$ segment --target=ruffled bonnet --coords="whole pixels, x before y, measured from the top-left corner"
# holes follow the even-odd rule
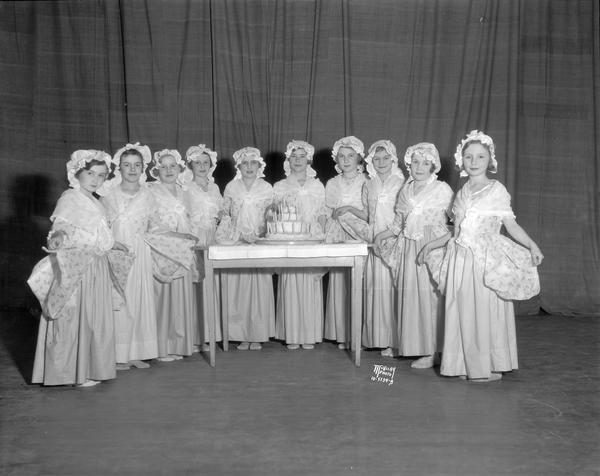
[[[177,163],[182,171],[185,167],[185,163],[182,158],[179,152],[175,149],[164,149],[154,153],[152,165],[149,171],[150,175],[156,179],[160,181],[158,172],[158,168],[161,164],[164,157],[169,156],[173,157],[175,159],[176,165]]]
[[[335,142],[332,151],[331,156],[335,162],[340,148],[345,147],[353,149],[361,158],[364,158],[364,145],[362,141],[354,136],[348,136],[342,138]],[[336,162],[335,169],[338,174],[341,173],[341,169],[339,167]],[[363,169],[362,163],[357,167],[360,174]]]
[[[135,150],[139,152],[142,158],[142,173],[139,179],[139,184],[145,183],[147,178],[145,173],[148,166],[152,160],[151,152],[149,147],[145,145],[141,146],[139,142],[132,144],[128,144],[118,150],[113,156],[111,162],[115,165],[114,173],[114,177],[107,183],[107,187],[111,188],[121,183],[122,181],[122,176],[120,170],[120,161],[124,152],[128,150]]]
[[[298,140],[293,140],[288,143],[286,148],[284,164],[283,163],[284,170],[286,177],[290,175],[291,171],[289,160],[293,152],[298,149],[302,149],[306,152],[307,158],[308,163],[306,171],[306,175],[309,177],[316,177],[316,171],[312,168],[311,164],[313,159],[314,153],[314,147],[310,144],[304,141]]]
[[[454,156],[456,165],[460,172],[460,176],[466,177],[468,175],[463,166],[463,151],[470,142],[479,142],[484,145],[489,149],[491,162],[491,167],[489,171],[492,173],[497,173],[497,162],[495,156],[495,147],[492,138],[481,131],[476,130],[472,130],[457,146]]]
[[[188,148],[186,152],[185,159],[186,164],[190,166],[194,162],[200,159],[204,154],[208,156],[210,160],[210,168],[206,178],[214,182],[213,173],[217,164],[217,152],[210,149],[204,144],[199,144]],[[193,173],[189,166],[180,175],[179,180],[183,184],[193,181]]]
[[[241,179],[242,175],[239,166],[243,161],[247,161],[256,160],[260,165],[257,175],[257,178],[261,178],[265,176],[264,171],[266,165],[263,158],[261,156],[259,149],[252,147],[245,147],[234,152],[233,157],[237,171],[234,179]]]
[[[377,149],[382,148],[390,155],[392,162],[391,174],[400,176],[404,179],[404,175],[398,165],[398,159],[395,145],[390,140],[378,140],[370,146],[367,157],[365,159],[367,173],[372,178],[378,175],[373,163],[373,159],[377,151]]]
[[[410,166],[412,162],[412,159],[415,154],[425,158],[428,161],[434,164],[435,166],[433,173],[437,174],[441,168],[441,163],[439,153],[437,149],[434,144],[426,142],[422,142],[408,147],[405,154],[404,161],[406,166],[410,171]]]
[[[94,150],[77,150],[72,153],[70,159],[66,164],[67,176],[70,187],[74,189],[80,189],[80,183],[76,176],[77,172],[84,168],[86,164],[94,160],[100,161],[105,163],[109,173],[111,170],[111,156],[104,151]],[[102,196],[106,190],[105,188],[106,180],[101,187],[95,192]]]

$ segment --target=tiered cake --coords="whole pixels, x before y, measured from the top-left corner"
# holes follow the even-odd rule
[[[281,201],[270,213],[267,218],[267,239],[276,240],[289,241],[306,240],[311,238],[310,229],[310,224],[302,221],[302,215],[299,210],[297,205],[288,203],[287,201]]]

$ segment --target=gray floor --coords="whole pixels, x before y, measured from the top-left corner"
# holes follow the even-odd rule
[[[26,383],[30,376],[35,327],[34,319],[22,313],[0,314],[2,331],[0,401],[0,474],[115,475],[159,474],[230,475],[275,474],[356,475],[585,475],[600,474],[599,319],[538,316],[517,318],[521,370],[505,376],[502,382],[480,384],[439,377],[435,370],[411,370],[408,359],[383,359],[375,352],[363,352],[363,366],[355,369],[348,355],[326,342],[312,351],[287,351],[280,343],[272,342],[259,352],[218,352],[216,369],[211,369],[200,354],[175,363],[154,363],[150,369],[120,372],[117,379],[90,389],[44,388]],[[393,385],[372,381],[375,363],[396,366]]]

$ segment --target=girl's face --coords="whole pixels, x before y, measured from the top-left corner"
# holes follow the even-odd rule
[[[142,174],[143,168],[143,164],[142,159],[138,156],[134,154],[130,154],[121,156],[120,163],[120,170],[123,181],[134,183],[138,182]]]
[[[291,154],[289,158],[290,169],[296,173],[301,173],[306,171],[308,164],[308,160],[306,151],[302,147],[294,150]]]
[[[97,191],[107,178],[108,173],[108,169],[106,165],[94,165],[89,169],[83,169],[77,176],[81,189],[91,194]]]
[[[251,179],[257,177],[258,171],[260,167],[260,164],[258,160],[243,160],[238,166],[243,178]]]
[[[359,156],[355,150],[350,147],[340,147],[337,154],[336,159],[337,164],[341,171],[345,174],[357,171]]]
[[[411,159],[410,168],[410,172],[413,179],[418,182],[427,181],[431,177],[432,173],[432,162],[427,158],[419,154],[414,154]]]
[[[380,150],[375,153],[372,160],[372,163],[377,173],[381,176],[387,176],[390,172],[393,164],[392,159],[389,153],[385,150]]]
[[[174,157],[169,155],[166,155],[161,158],[160,164],[157,168],[160,181],[165,184],[174,184],[176,181],[181,170]]]
[[[193,160],[191,165],[192,171],[194,175],[194,178],[199,177],[206,178],[211,168],[211,161],[209,156],[203,153],[198,159]]]
[[[480,143],[471,143],[463,150],[463,167],[467,174],[471,177],[486,175],[491,158],[488,149]]]

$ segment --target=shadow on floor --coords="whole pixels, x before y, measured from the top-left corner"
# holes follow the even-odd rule
[[[39,316],[35,309],[29,310],[7,310],[0,313],[0,340],[7,352],[9,357],[12,362],[6,362],[0,363],[0,371],[4,375],[7,367],[16,367],[25,382],[29,384],[31,381],[33,365],[39,321]]]

